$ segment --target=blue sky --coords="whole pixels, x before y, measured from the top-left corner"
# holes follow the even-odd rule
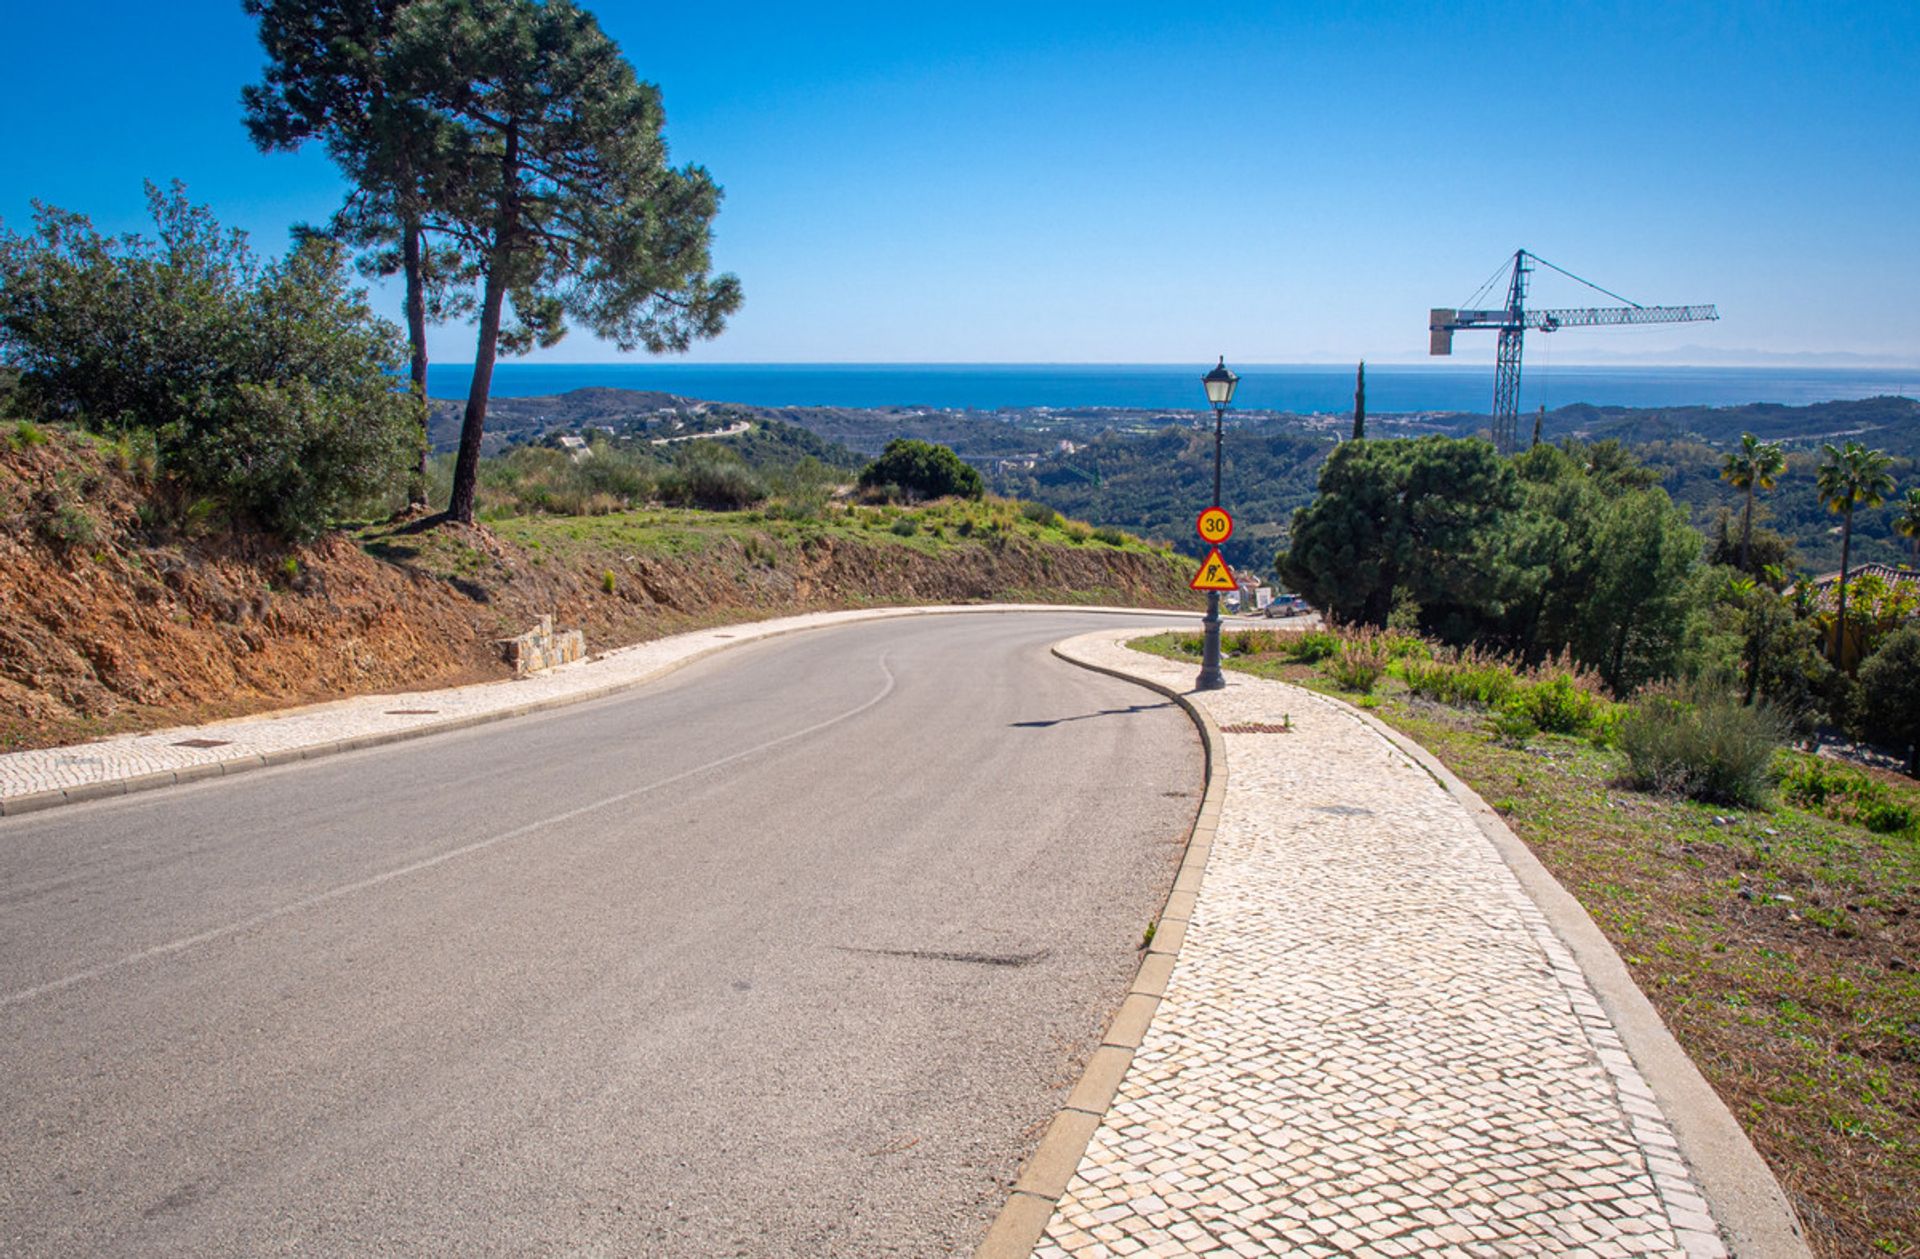
[[[1458,304],[1521,245],[1643,303],[1719,302],[1720,324],[1578,332],[1529,339],[1529,363],[1850,352],[1884,362],[1920,363],[1920,4],[1732,4],[1097,4],[590,4],[641,74],[662,86],[674,160],[703,163],[726,189],[715,253],[744,283],[748,301],[725,336],[688,356],[699,361],[1097,362],[1421,360],[1428,307]],[[277,254],[293,221],[323,221],[343,189],[322,152],[260,156],[245,139],[236,98],[262,61],[240,3],[69,3],[12,6],[0,52],[0,218],[19,231],[36,196],[121,231],[142,226],[141,179],[183,178],[191,196]],[[471,360],[471,330],[453,325],[434,334],[438,360]],[[618,355],[577,333],[544,358],[590,362]],[[1590,304],[1582,291],[1542,277],[1539,305]],[[1490,336],[1460,337],[1460,361],[1491,361]]]

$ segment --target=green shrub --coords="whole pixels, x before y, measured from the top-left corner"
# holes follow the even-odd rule
[[[1101,526],[1093,530],[1092,535],[1095,539],[1108,545],[1121,548],[1128,541],[1126,533],[1114,526]]]
[[[1328,674],[1340,689],[1361,694],[1370,694],[1386,670],[1387,661],[1383,654],[1371,646],[1346,645],[1327,661],[1325,667]]]
[[[1317,663],[1335,656],[1341,649],[1341,640],[1335,634],[1325,631],[1308,631],[1299,635],[1289,647],[1288,654],[1295,661],[1307,664]]]
[[[611,595],[615,593],[617,588],[617,581],[616,574],[611,570],[604,570],[601,583],[604,593]]]
[[[405,354],[398,328],[374,316],[350,281],[343,247],[318,235],[302,237],[284,260],[261,266],[239,233],[224,230],[176,184],[168,192],[149,186],[149,206],[160,237],[103,237],[80,215],[41,206],[29,237],[0,231],[0,352],[20,370],[20,392],[42,415],[75,420],[98,432],[152,433],[162,469],[199,495],[217,497],[228,512],[290,537],[311,536],[400,484],[419,435],[419,411],[393,384]]]
[[[1093,528],[1083,521],[1066,521],[1063,527],[1068,539],[1075,544],[1082,544],[1093,537]]]
[[[881,455],[860,472],[858,483],[862,489],[883,494],[891,501],[896,499],[956,497],[977,500],[985,496],[985,485],[980,473],[962,460],[948,447],[908,438],[896,438],[888,443]]]
[[[1396,631],[1390,631],[1379,636],[1376,645],[1380,651],[1392,660],[1429,659],[1434,655],[1432,646],[1416,634]]]
[[[1057,512],[1043,503],[1031,501],[1023,501],[1020,505],[1021,514],[1029,521],[1045,528],[1057,527],[1061,522],[1061,518]]]
[[[1861,771],[1811,756],[1796,756],[1775,775],[1782,795],[1790,802],[1839,821],[1850,823],[1877,833],[1899,833],[1920,830],[1920,810],[1895,798],[1887,785]]]
[[[902,515],[891,523],[890,532],[898,536],[907,537],[913,536],[919,531],[920,525],[918,519],[910,515]]]
[[[1916,822],[1920,822],[1920,813],[1911,805],[1890,800],[1874,800],[1861,803],[1857,809],[1858,823],[1868,830],[1877,833],[1907,833],[1916,829]]]
[[[1582,688],[1570,673],[1556,673],[1537,681],[1518,685],[1502,704],[1504,710],[1524,716],[1542,731],[1561,734],[1577,734],[1587,729],[1606,701],[1591,691]]]
[[[1722,691],[1663,688],[1646,693],[1620,722],[1616,738],[1628,761],[1629,779],[1639,789],[1750,808],[1764,806],[1769,796],[1768,767],[1785,734],[1783,724],[1766,705],[1747,706]]]
[[[661,501],[673,506],[694,507],[710,510],[737,510],[760,502],[768,496],[765,484],[743,464],[734,459],[704,457],[688,459],[661,476],[657,491]],[[693,443],[697,445],[709,445],[713,443]]]
[[[1525,711],[1508,706],[1495,710],[1489,719],[1489,726],[1498,741],[1509,746],[1518,747],[1524,746],[1541,728]]]
[[[1586,732],[1587,737],[1594,746],[1601,748],[1613,748],[1618,746],[1620,725],[1629,711],[1628,705],[1614,703],[1607,703],[1598,710],[1590,722]]]
[[[1910,775],[1920,772],[1920,714],[1920,629],[1909,626],[1887,636],[1873,655],[1860,668],[1854,706],[1859,725],[1868,738],[1890,745],[1907,755],[1907,770]]]
[[[21,421],[15,427],[12,440],[19,449],[25,449],[46,444],[48,440],[46,433],[40,426],[29,421]]]

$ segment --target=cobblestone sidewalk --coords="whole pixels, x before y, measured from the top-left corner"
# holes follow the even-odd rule
[[[1113,1105],[1098,1128],[1035,1253],[1041,1259],[1150,1255],[1722,1257],[1728,1252],[1660,1109],[1574,960],[1466,810],[1417,764],[1342,708],[1301,689],[1231,673],[1227,690],[1194,696],[1224,729],[1230,784],[1197,903],[1165,995]],[[1068,656],[1188,690],[1194,669],[1130,651],[1106,631],[1062,646]],[[1243,732],[1291,720],[1290,733]]]
[[[678,635],[617,650],[527,678],[431,691],[367,696],[191,727],[120,736],[85,744],[0,754],[0,816],[67,803],[241,771],[510,716],[553,705],[580,701],[638,685],[711,652],[751,640],[854,621],[939,613],[980,613],[1047,610],[1030,605],[974,605],[965,607],[896,608],[808,614]],[[1062,608],[1056,610],[1139,613],[1135,609]]]

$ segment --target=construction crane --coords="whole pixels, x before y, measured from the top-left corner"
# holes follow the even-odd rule
[[[1451,355],[1453,334],[1458,330],[1489,329],[1498,331],[1492,422],[1494,444],[1503,455],[1513,453],[1519,400],[1523,338],[1528,328],[1547,333],[1563,328],[1717,321],[1715,305],[1642,306],[1521,249],[1468,301],[1468,307],[1489,292],[1503,275],[1508,276],[1508,298],[1504,309],[1433,308],[1430,313],[1430,355]],[[1524,302],[1535,262],[1627,305],[1616,307],[1527,310]]]

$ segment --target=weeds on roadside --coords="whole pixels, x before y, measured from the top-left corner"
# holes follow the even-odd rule
[[[1748,706],[1722,690],[1690,686],[1666,686],[1648,689],[1619,723],[1618,742],[1628,761],[1628,780],[1640,790],[1744,807],[1764,807],[1770,796],[1769,766],[1786,733],[1784,723],[1765,705]]]
[[[1373,644],[1361,642],[1348,642],[1342,644],[1338,652],[1326,662],[1326,670],[1337,686],[1344,690],[1364,695],[1370,694],[1387,670],[1387,656]]]
[[[1808,754],[1784,758],[1775,770],[1774,779],[1782,794],[1790,803],[1839,821],[1850,823],[1879,834],[1911,834],[1920,839],[1920,812],[1911,804],[1895,799],[1892,791],[1883,783],[1858,770],[1830,763]]]

